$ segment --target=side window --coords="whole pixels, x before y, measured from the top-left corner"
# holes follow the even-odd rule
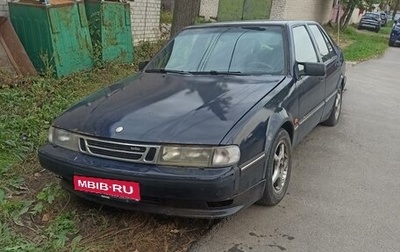
[[[296,61],[301,62],[311,62],[315,63],[318,62],[318,58],[311,39],[305,27],[306,26],[300,26],[293,28],[294,45],[295,49],[295,57]],[[303,66],[299,66],[299,71],[303,71]]]
[[[332,45],[332,42],[331,41],[324,32],[321,32],[328,46],[329,52],[330,50],[331,57],[333,57],[337,55],[337,54]]]
[[[336,55],[336,54],[329,40],[324,33],[322,33],[320,29],[315,25],[309,25],[310,29],[317,43],[323,62],[325,62],[327,61]]]

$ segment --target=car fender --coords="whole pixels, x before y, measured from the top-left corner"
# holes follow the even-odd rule
[[[275,113],[271,115],[268,121],[265,141],[265,145],[264,149],[266,157],[266,161],[265,163],[267,166],[268,162],[268,156],[270,152],[270,149],[276,135],[281,128],[286,128],[284,129],[291,132],[288,132],[291,138],[292,143],[293,145],[294,136],[294,132],[293,117],[283,108],[279,108],[281,109],[275,112]],[[264,179],[266,175],[266,167],[264,167],[263,176]],[[289,129],[286,127],[289,126]]]

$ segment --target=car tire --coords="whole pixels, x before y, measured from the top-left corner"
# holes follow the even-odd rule
[[[388,47],[393,47],[394,46],[394,42],[390,41],[389,41],[388,45],[390,46]]]
[[[342,103],[343,91],[342,87],[340,86],[337,91],[337,92],[334,104],[330,115],[328,119],[322,123],[323,125],[330,126],[334,126],[338,124],[340,117],[342,107]]]
[[[286,193],[289,184],[291,172],[291,163],[292,165],[291,155],[292,149],[290,136],[286,130],[280,129],[276,135],[270,149],[266,166],[266,183],[264,191],[261,199],[256,203],[263,206],[273,206],[278,204],[282,200]]]

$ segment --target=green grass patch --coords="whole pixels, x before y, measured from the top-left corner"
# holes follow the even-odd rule
[[[339,44],[343,50],[346,61],[363,61],[371,59],[382,55],[388,47],[388,36],[384,36],[380,33],[378,33],[362,30],[361,32],[354,27],[350,26],[344,30],[340,32],[340,42]],[[331,35],[334,40],[337,40],[337,30],[332,28],[327,28],[327,30]]]
[[[381,27],[381,29],[379,33],[379,34],[390,35],[393,25],[394,22],[392,21],[388,21],[388,24],[387,22],[386,26]]]

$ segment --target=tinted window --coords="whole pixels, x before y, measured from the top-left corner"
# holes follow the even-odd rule
[[[309,34],[304,26],[300,26],[293,28],[293,32],[294,40],[295,51],[296,61],[301,62],[318,62],[317,56],[310,37]]]
[[[282,28],[277,26],[269,27],[221,27],[192,29],[186,30],[181,33],[165,47],[161,51],[149,64],[147,69],[158,68],[156,69],[177,70],[192,72],[207,72],[212,71],[229,72],[252,73],[281,74],[284,69],[284,59],[285,61],[283,42]]]
[[[320,29],[315,25],[309,25],[310,29],[317,43],[323,62],[325,62],[327,61],[336,55],[336,54],[329,40],[324,33],[322,33]]]

